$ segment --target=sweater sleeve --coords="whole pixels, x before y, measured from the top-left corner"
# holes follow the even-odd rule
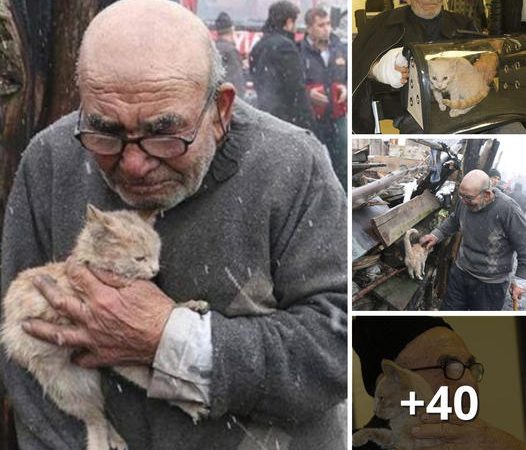
[[[44,264],[52,258],[51,243],[48,221],[44,219],[45,212],[50,210],[51,186],[51,164],[42,138],[36,136],[26,151],[17,172],[7,205],[4,223],[2,249],[2,290],[4,294],[9,285],[19,272],[27,268]],[[84,427],[79,421],[63,412],[45,397],[40,386],[27,371],[6,358],[5,354],[2,350],[0,358],[3,384],[15,412],[18,445],[21,450],[79,450],[85,447]]]
[[[513,205],[511,211],[508,222],[507,234],[511,243],[512,249],[516,251],[517,255],[517,268],[515,273],[518,278],[526,278],[526,217],[518,205]]]
[[[454,212],[444,221],[437,227],[430,232],[438,238],[438,242],[440,242],[457,232],[460,228],[459,220],[460,204],[459,202],[456,207]]]
[[[212,312],[213,369],[211,392],[211,416],[216,418],[228,412],[251,417],[256,420],[277,423],[298,423],[315,417],[346,398],[347,382],[347,320],[346,213],[345,196],[332,171],[328,158],[325,154],[311,169],[309,185],[295,199],[295,204],[289,206],[289,211],[272,247],[274,297],[280,307],[268,315],[227,317],[215,311]]]

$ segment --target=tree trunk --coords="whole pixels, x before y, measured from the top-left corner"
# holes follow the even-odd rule
[[[79,100],[75,79],[76,59],[82,36],[88,24],[98,11],[112,2],[107,0],[41,0],[37,1],[17,0],[0,0],[0,223],[2,223],[8,195],[21,154],[34,134],[67,113],[77,108]]]

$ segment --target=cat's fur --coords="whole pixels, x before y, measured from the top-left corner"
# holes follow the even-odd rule
[[[401,401],[409,399],[409,391],[415,391],[417,400],[424,400],[426,405],[431,401],[433,393],[430,385],[417,373],[401,367],[392,361],[384,359],[382,363],[383,374],[377,384],[374,400],[374,411],[376,416],[382,419],[388,420],[390,429],[376,428],[365,428],[353,433],[353,445],[358,447],[364,445],[369,441],[374,442],[383,449],[412,450],[416,448],[417,440],[410,435],[412,427],[420,424],[418,416],[422,411],[421,407],[417,408],[416,415],[411,416],[407,407],[401,406]],[[440,443],[435,440],[418,440],[418,444],[422,447],[430,447]]]
[[[34,268],[21,272],[11,284],[4,299],[4,320],[1,332],[1,340],[8,357],[32,373],[41,385],[45,394],[62,410],[81,420],[86,424],[87,436],[87,450],[126,449],[126,444],[105,417],[98,370],[85,369],[71,363],[72,348],[54,345],[32,337],[23,331],[20,323],[27,318],[39,318],[59,324],[70,324],[69,320],[59,315],[33,285],[31,280],[38,275],[49,275],[66,294],[78,296],[78,292],[74,291],[68,280],[65,269],[65,263],[50,263],[44,266]],[[77,262],[92,268],[108,270],[131,281],[135,279],[152,279],[159,270],[159,261],[161,242],[152,225],[155,217],[145,220],[135,211],[103,212],[88,204],[85,226],[78,237],[72,256]],[[144,366],[114,367],[115,370],[141,387],[147,389],[150,376],[149,367]],[[206,308],[206,302],[193,301],[181,304],[203,312]]]
[[[483,100],[488,94],[490,89],[485,80],[484,75],[475,68],[467,59],[460,57],[452,58],[434,58],[428,62],[430,86],[435,99],[437,102],[441,111],[445,111],[447,106],[451,108],[449,112],[450,117],[455,117],[466,113]],[[450,99],[444,99],[442,95],[448,92]]]
[[[411,244],[411,236],[419,234],[418,230],[413,228],[407,231],[404,236],[405,256],[404,262],[408,270],[408,272],[411,278],[417,278],[421,280],[423,279],[425,269],[425,265],[428,254],[433,250],[431,249],[426,249],[420,243]]]

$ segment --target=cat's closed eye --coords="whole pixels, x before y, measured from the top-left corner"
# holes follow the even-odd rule
[[[140,256],[133,258],[136,260],[134,261],[141,262],[146,260],[146,257],[144,256]]]

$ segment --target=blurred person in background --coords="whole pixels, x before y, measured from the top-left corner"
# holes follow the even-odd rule
[[[346,187],[347,169],[347,116],[347,48],[333,32],[329,15],[321,6],[307,10],[305,20],[307,31],[306,37],[300,44],[300,51],[303,63],[307,90],[315,115],[315,131],[319,139],[327,146],[334,169],[341,183]]]
[[[218,37],[216,41],[216,47],[220,54],[222,59],[223,65],[225,69],[225,81],[231,82],[234,86],[239,97],[243,99],[245,92],[245,78],[243,72],[242,58],[235,46],[234,33],[234,26],[230,16],[225,12],[221,12],[216,19],[215,24]]]
[[[263,28],[264,36],[254,47],[249,55],[250,72],[254,82],[258,100],[257,102],[258,108],[286,121],[304,128],[313,129],[313,112],[305,88],[305,83],[300,53],[294,39],[297,18],[300,12],[299,8],[288,0],[274,2],[269,8],[268,17]]]

